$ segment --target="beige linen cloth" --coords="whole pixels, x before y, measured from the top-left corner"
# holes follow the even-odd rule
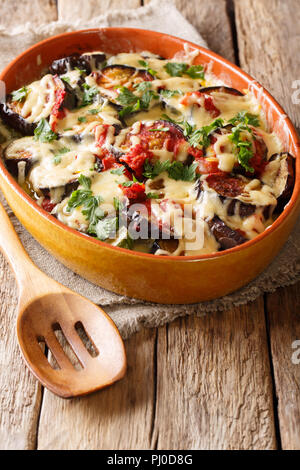
[[[238,291],[217,300],[190,305],[165,305],[146,303],[112,293],[92,284],[75,274],[60,263],[39,245],[18,221],[6,205],[7,211],[24,246],[32,259],[46,274],[103,307],[116,323],[123,337],[126,338],[144,326],[149,327],[159,326],[180,316],[192,314],[203,315],[210,312],[227,309],[234,305],[241,305],[253,300],[264,292],[271,292],[280,286],[285,286],[296,282],[300,277],[300,245],[299,241],[300,225],[300,220],[289,239],[280,253],[269,267],[258,277],[252,282]],[[73,23],[56,22],[32,28],[30,23],[7,32],[4,28],[0,29],[0,68],[2,68],[18,54],[33,44],[47,37],[67,31],[94,27],[125,26],[156,30],[177,36],[207,47],[206,43],[193,27],[187,22],[170,1],[162,0],[155,0],[148,5],[135,10],[123,11],[115,11],[86,22],[77,21]]]

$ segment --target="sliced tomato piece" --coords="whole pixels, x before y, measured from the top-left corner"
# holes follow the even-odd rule
[[[130,203],[142,202],[146,200],[145,188],[144,184],[137,183],[133,183],[131,186],[127,187],[120,185],[119,186],[122,190],[124,195],[129,199]]]
[[[122,156],[119,160],[124,163],[130,168],[138,179],[142,178],[144,169],[144,166],[146,159],[151,160],[153,156],[153,153],[149,151],[144,149],[143,145],[138,144],[132,148],[128,153]]]
[[[219,161],[217,160],[211,160],[207,158],[202,157],[197,159],[196,160],[198,164],[197,173],[202,174],[221,173],[221,169],[220,171],[218,167]]]
[[[55,203],[52,203],[49,197],[44,197],[43,201],[42,202],[41,206],[45,211],[50,212],[53,210],[56,205]]]
[[[216,191],[220,195],[224,197],[234,198],[238,196],[242,193],[245,183],[241,179],[230,176],[228,173],[214,173],[216,174],[211,174],[206,177],[206,181],[209,187]]]
[[[215,106],[213,98],[207,94],[206,94],[201,91],[196,91],[192,92],[187,92],[180,101],[180,104],[187,106],[194,105],[200,107],[204,107],[204,108],[213,118],[217,118],[221,113],[219,109]]]

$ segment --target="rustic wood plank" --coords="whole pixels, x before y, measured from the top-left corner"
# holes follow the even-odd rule
[[[17,343],[15,327],[17,299],[17,291],[15,283],[9,267],[0,253],[0,316],[1,320],[0,337],[0,449],[34,449],[36,440],[36,432],[41,400],[41,388],[25,366],[20,354]]]
[[[300,120],[299,105],[293,104],[293,81],[299,79],[299,67],[298,40],[300,33],[300,15],[299,2],[295,0],[288,0],[284,2],[276,0],[246,0],[242,2],[235,0],[235,11],[237,22],[237,29],[240,63],[243,68],[258,79],[279,101],[297,126],[300,127]],[[300,394],[299,389],[300,381],[299,366],[292,364],[291,359],[292,352],[291,345],[294,339],[300,339],[299,315],[297,309],[299,305],[299,284],[293,287],[287,288],[266,296],[267,302],[267,315],[269,315],[271,348],[276,390],[278,398],[279,425],[281,437],[282,447],[286,449],[293,448],[300,448],[299,422],[300,418]]]
[[[41,401],[41,387],[26,368],[20,354],[17,344],[15,327],[17,299],[17,289],[10,268],[0,253],[0,315],[1,319],[0,338],[0,432],[0,449],[34,449],[36,445],[36,437]],[[54,0],[23,0],[21,8],[18,0],[2,0],[1,7],[0,26],[10,27],[29,21],[33,24],[55,20],[57,16],[56,4]]]
[[[157,442],[158,449],[205,449],[275,449],[276,445],[273,414],[272,385],[269,367],[263,301],[260,299],[247,306],[233,309],[224,313],[210,315],[203,318],[189,318],[181,319],[159,330],[157,358],[157,402],[153,438],[153,442]]]
[[[119,10],[127,8],[138,8],[141,4],[140,0],[128,0],[120,2],[119,0],[75,0],[57,0],[58,18],[67,21],[71,21],[75,18],[79,18],[82,20],[88,20],[98,15],[104,14],[114,10]]]
[[[267,309],[269,321],[270,338],[278,407],[279,421],[282,449],[300,450],[300,283],[290,287],[279,289],[274,293],[267,296]]]
[[[188,0],[175,0],[176,7],[185,17],[198,31],[208,43],[209,48],[231,61],[234,61],[234,54],[231,28],[228,20],[226,0]],[[145,5],[152,0],[144,0]]]
[[[128,372],[123,380],[104,390],[87,397],[65,401],[45,390],[38,437],[38,449],[85,449],[150,449],[152,424],[154,410],[155,378],[155,348],[156,330],[142,330],[125,343],[128,361]]]
[[[238,39],[239,52],[241,67],[252,75],[267,88],[282,105],[297,127],[300,127],[300,120],[299,103],[294,105],[293,100],[299,96],[294,93],[298,91],[292,87],[295,80],[300,80],[299,71],[299,45],[300,23],[300,9],[298,0],[288,0],[284,1],[276,0],[234,0]],[[299,91],[299,82],[297,86]]]
[[[46,23],[57,19],[57,15],[56,0],[23,0],[22,3],[14,0],[1,0],[1,5],[0,26],[3,26],[7,28],[23,24],[28,21],[32,24],[37,24]]]

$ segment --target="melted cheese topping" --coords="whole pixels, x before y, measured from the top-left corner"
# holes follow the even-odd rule
[[[91,64],[92,72],[89,76],[83,76],[79,70],[70,70],[62,76],[76,92],[76,96],[82,96],[84,87],[96,87],[101,94],[93,98],[93,103],[70,111],[65,109],[62,117],[57,120],[55,130],[59,136],[57,140],[43,143],[32,137],[14,139],[0,123],[0,131],[7,141],[4,146],[6,160],[20,160],[17,164],[18,180],[21,185],[30,188],[30,193],[42,205],[44,197],[41,190],[48,189],[51,201],[55,206],[52,212],[60,221],[77,230],[87,233],[90,223],[83,211],[83,206],[68,209],[70,195],[66,195],[66,184],[78,181],[78,176],[83,175],[90,179],[90,191],[95,196],[99,196],[99,207],[108,215],[115,214],[115,201],[125,199],[121,184],[129,181],[127,176],[113,172],[111,168],[98,173],[94,163],[113,148],[115,153],[128,151],[128,131],[131,149],[141,143],[140,133],[142,125],[151,126],[165,114],[178,123],[185,121],[198,129],[211,124],[215,118],[205,103],[205,97],[211,100],[219,118],[227,122],[241,112],[259,115],[261,124],[258,133],[266,144],[268,158],[282,150],[282,144],[274,133],[267,132],[264,124],[266,120],[259,104],[248,91],[243,97],[219,91],[210,92],[208,96],[197,93],[201,87],[224,85],[222,81],[213,76],[208,68],[205,72],[205,79],[194,79],[185,74],[178,77],[170,76],[165,68],[166,62],[184,62],[191,65],[199,51],[186,49],[171,60],[162,60],[150,52],[134,53],[122,53],[107,57],[107,65],[119,64],[143,69],[142,61],[146,61],[147,67],[155,71],[155,77],[149,84],[151,91],[159,97],[150,99],[149,108],[119,118],[118,110],[108,100],[118,98],[118,79],[110,84],[111,89],[103,88],[97,84],[98,72],[95,59]],[[168,227],[173,236],[178,238],[178,246],[172,253],[161,248],[155,253],[159,255],[199,255],[219,251],[219,243],[210,231],[208,222],[217,215],[230,229],[241,231],[248,240],[254,237],[272,223],[271,216],[266,220],[264,210],[268,206],[271,214],[284,187],[285,181],[284,163],[278,158],[270,161],[260,179],[250,179],[239,175],[244,184],[242,193],[233,198],[223,198],[207,184],[205,174],[200,177],[201,192],[197,180],[185,181],[172,179],[166,171],[151,179],[145,180],[145,194],[151,193],[154,198],[151,203],[151,220],[163,227]],[[27,86],[28,92],[26,99],[20,106],[20,113],[27,121],[36,123],[49,116],[55,103],[56,85],[52,75],[48,74]],[[218,163],[218,169],[228,173],[232,172],[238,163],[238,152],[227,134],[223,134],[207,149],[208,161]],[[152,155],[161,162],[174,161],[174,153],[164,146],[151,148]],[[191,145],[187,142],[182,144],[176,156],[176,160],[186,163]],[[122,227],[116,237],[107,242],[117,246],[128,238],[127,230]],[[138,242],[134,245],[140,250],[148,251],[151,247],[148,241]],[[246,204],[254,208],[248,216],[242,211]],[[143,92],[133,88],[135,95],[142,100]],[[28,157],[32,167],[27,172],[26,161]],[[118,134],[116,127],[125,127]],[[161,89],[176,93],[161,93]],[[253,140],[249,133],[247,140]],[[78,190],[85,189],[79,185]]]
[[[57,85],[55,83],[51,74],[47,74],[40,80],[34,82],[27,87],[28,93],[25,101],[20,113],[27,121],[31,123],[35,123],[49,116],[54,105],[55,101],[55,93]]]

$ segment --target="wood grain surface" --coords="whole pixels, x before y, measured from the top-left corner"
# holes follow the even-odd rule
[[[299,80],[297,88],[300,88],[299,43],[300,25],[300,7],[299,0],[234,0],[235,9],[238,45],[239,49],[240,65],[266,87],[281,104],[296,126],[300,129],[300,103],[297,105],[293,103],[293,97],[296,90],[293,86],[295,81]]]
[[[40,388],[25,368],[17,350],[14,327],[16,302],[16,290],[12,276],[4,260],[0,256],[0,310],[1,314],[0,353],[0,448],[77,449],[191,449],[258,449],[299,448],[299,366],[291,362],[292,342],[300,338],[299,323],[299,285],[278,291],[246,306],[201,318],[187,317],[160,328],[141,331],[126,342],[129,369],[126,378],[108,389],[88,397],[65,401]],[[300,23],[294,19],[299,13],[299,7],[294,11],[297,1],[255,0],[226,1],[222,0],[176,0],[177,7],[205,38],[212,49],[231,60],[236,56],[243,67],[256,76],[281,102],[297,123],[298,111],[291,104],[288,82],[297,79],[299,60],[294,65],[282,52],[288,45],[288,28],[293,37],[299,37]],[[116,8],[138,7],[140,1],[57,0],[57,9],[54,1],[37,0],[25,3],[22,16],[11,20],[12,4],[18,4],[15,0],[1,2],[1,24],[7,26],[28,20],[37,21],[31,2],[39,6],[40,22],[48,8],[47,20],[58,18],[69,20],[75,16],[87,19]],[[289,72],[286,83],[281,76],[283,66]],[[10,3],[9,9],[2,8],[3,3]],[[234,26],[234,14],[236,18],[236,30]]]

